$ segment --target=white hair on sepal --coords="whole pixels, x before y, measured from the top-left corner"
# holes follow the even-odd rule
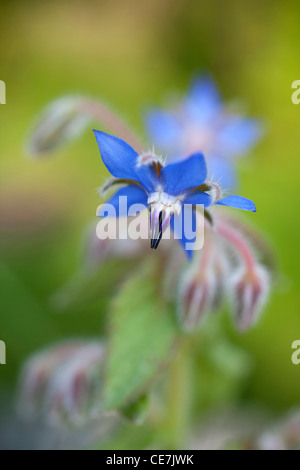
[[[144,165],[147,165],[158,164],[162,167],[164,167],[166,163],[166,158],[162,158],[164,157],[155,153],[154,146],[153,149],[145,152],[141,154],[137,157],[137,165],[136,163],[137,168],[139,168]]]

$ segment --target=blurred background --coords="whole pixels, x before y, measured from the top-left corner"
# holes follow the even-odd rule
[[[279,278],[264,314],[257,327],[241,336],[237,335],[229,322],[223,324],[232,344],[243,351],[251,363],[245,377],[213,404],[230,403],[254,404],[273,414],[286,412],[300,403],[300,367],[291,363],[291,343],[300,337],[299,219],[298,212],[300,201],[299,181],[300,171],[299,128],[300,108],[291,102],[291,83],[299,77],[299,3],[295,1],[264,2],[164,0],[140,1],[21,1],[1,3],[0,30],[0,79],[6,82],[8,104],[0,106],[0,338],[6,342],[8,364],[0,366],[0,395],[3,405],[1,434],[3,443],[14,404],[7,406],[7,397],[14,396],[18,374],[25,358],[40,348],[67,337],[94,337],[105,332],[104,319],[108,298],[115,286],[108,292],[101,289],[101,280],[86,293],[93,300],[88,302],[79,297],[63,312],[58,312],[53,303],[53,295],[74,276],[80,263],[83,236],[88,224],[94,221],[98,198],[96,191],[106,175],[95,141],[90,130],[49,158],[34,160],[26,157],[25,142],[35,117],[50,101],[65,94],[78,93],[101,99],[115,110],[146,140],[142,119],[143,112],[148,105],[163,105],[167,97],[175,92],[185,93],[192,76],[202,70],[211,72],[226,99],[238,98],[245,102],[247,115],[262,117],[266,124],[265,136],[249,157],[239,162],[240,193],[254,200],[258,210],[251,220],[268,237],[276,252],[279,269]],[[146,445],[150,427],[147,423],[137,432],[128,424],[126,442],[110,440],[102,445],[127,448]],[[195,405],[194,425],[210,404],[204,392]],[[210,383],[210,369],[206,366],[196,385],[202,390]],[[223,378],[214,377],[216,388]]]

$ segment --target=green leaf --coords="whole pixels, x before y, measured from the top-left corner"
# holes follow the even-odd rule
[[[32,294],[13,270],[1,263],[0,266],[0,309],[1,313],[0,322],[0,339],[6,343],[7,353],[7,363],[6,367],[1,368],[0,380],[15,373],[16,370],[32,351],[38,349],[57,338],[58,332],[53,320],[45,310],[41,307]]]
[[[168,359],[177,331],[175,321],[169,306],[160,295],[159,284],[161,276],[156,266],[148,263],[124,284],[113,303],[110,314],[111,326],[106,382],[104,393],[104,406],[106,410],[123,406],[143,392],[150,381]]]
[[[146,417],[149,405],[149,396],[145,394],[143,394],[135,400],[126,405],[121,410],[122,415],[128,420],[134,423],[135,424],[139,425],[143,423],[145,418]]]

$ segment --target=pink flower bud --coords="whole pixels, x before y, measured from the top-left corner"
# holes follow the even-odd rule
[[[257,265],[253,272],[249,272],[243,268],[237,270],[237,271],[233,276],[229,285],[231,293],[232,301],[238,329],[242,332],[246,330],[257,321],[259,314],[263,307],[267,299],[269,292],[269,277],[268,273],[264,267]]]
[[[101,342],[91,341],[70,341],[52,347],[36,355],[28,361],[23,370],[21,381],[18,408],[23,416],[33,418],[40,414],[44,415],[46,420],[54,424],[60,423],[64,420],[74,423],[80,423],[91,417],[95,413],[99,412],[101,404],[101,383],[105,354],[105,347]]]
[[[52,347],[33,356],[28,360],[23,369],[21,376],[21,391],[19,399],[20,411],[27,416],[35,414],[36,410],[40,404],[43,395],[47,387],[52,374],[61,363],[71,358],[80,345],[80,342],[76,341],[69,341]]]
[[[179,293],[179,313],[178,311],[179,320],[184,330],[191,331],[198,327],[206,313],[210,311],[212,307],[212,303],[215,296],[216,279],[214,271],[209,267],[201,273],[198,269],[189,269],[184,275]]]

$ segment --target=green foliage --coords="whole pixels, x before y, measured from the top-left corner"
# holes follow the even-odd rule
[[[16,276],[14,272],[1,263],[0,265],[0,308],[1,314],[0,339],[5,341],[7,349],[7,366],[1,368],[1,377],[11,375],[14,371],[11,366],[19,367],[31,350],[38,349],[42,347],[58,335],[54,323],[43,308],[39,304],[21,280]]]
[[[149,406],[149,397],[147,394],[143,394],[135,400],[127,405],[121,410],[122,414],[126,419],[135,424],[140,424],[144,422],[145,417],[146,417]]]
[[[174,319],[169,307],[159,294],[158,285],[159,280],[158,271],[154,272],[157,267],[154,263],[145,265],[132,277],[125,283],[113,302],[110,314],[109,350],[104,403],[105,409],[110,409],[122,406],[129,400],[141,393],[168,360],[177,331]]]
[[[200,335],[200,341],[204,342],[202,347],[195,358],[196,380],[195,386],[197,389],[197,398],[199,409],[206,409],[218,405],[234,401],[239,395],[247,383],[247,380],[253,370],[253,365],[249,354],[226,339],[225,335],[220,332],[216,332],[210,339],[204,338]]]

